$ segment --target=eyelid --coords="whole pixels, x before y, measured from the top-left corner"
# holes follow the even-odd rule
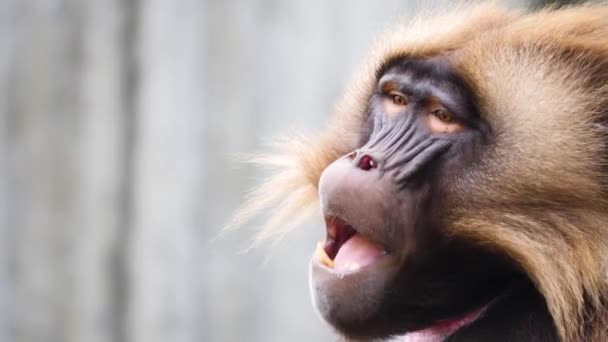
[[[409,98],[409,95],[399,90],[395,89],[391,89],[384,93],[387,95],[392,96],[401,96],[405,98]]]
[[[397,81],[389,79],[387,80],[381,81],[378,85],[378,89],[379,93],[386,95],[390,93],[391,92],[395,91],[403,93],[403,92],[400,85]]]

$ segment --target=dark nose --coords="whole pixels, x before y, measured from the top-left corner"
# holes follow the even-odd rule
[[[348,157],[356,164],[359,169],[366,171],[376,168],[378,164],[377,163],[372,156],[366,153],[362,153],[357,151],[353,151]]]

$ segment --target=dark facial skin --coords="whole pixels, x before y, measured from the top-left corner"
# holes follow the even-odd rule
[[[522,281],[515,269],[498,254],[457,240],[444,237],[443,228],[450,209],[460,204],[451,200],[450,184],[467,175],[467,167],[478,160],[485,146],[492,142],[492,130],[479,116],[471,90],[443,59],[418,60],[401,59],[391,63],[379,73],[376,89],[369,101],[369,118],[363,132],[359,149],[337,160],[324,171],[319,184],[321,207],[329,223],[336,218],[369,240],[384,247],[386,254],[356,272],[339,273],[314,258],[311,263],[311,287],[316,306],[324,318],[345,336],[358,339],[387,337],[422,329],[441,321],[461,316],[480,308],[504,294],[514,284]],[[325,249],[332,258],[339,246],[328,243]]]

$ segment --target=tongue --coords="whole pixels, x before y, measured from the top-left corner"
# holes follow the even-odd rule
[[[384,249],[379,245],[368,240],[359,234],[355,234],[341,246],[334,260],[334,270],[341,272],[353,272],[372,263],[376,258],[384,253]]]

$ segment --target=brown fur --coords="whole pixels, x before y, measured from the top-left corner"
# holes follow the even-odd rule
[[[374,46],[369,60],[351,82],[326,132],[311,138],[293,137],[281,142],[285,149],[271,158],[258,158],[260,164],[278,166],[278,173],[252,194],[233,224],[238,224],[260,210],[278,205],[260,239],[271,236],[276,227],[284,227],[296,217],[304,217],[302,208],[316,208],[317,185],[321,172],[337,158],[357,148],[359,133],[365,117],[366,106],[378,70],[391,59],[402,56],[421,57],[445,55],[476,92],[484,119],[490,122],[496,136],[496,147],[485,152],[481,163],[473,166],[451,191],[463,205],[453,210],[445,222],[445,229],[452,236],[462,237],[507,254],[527,273],[544,297],[559,334],[564,341],[608,341],[608,286],[606,260],[608,256],[608,197],[606,175],[608,159],[608,5],[592,5],[522,14],[491,5],[480,5],[416,20],[396,26],[383,35]]]

